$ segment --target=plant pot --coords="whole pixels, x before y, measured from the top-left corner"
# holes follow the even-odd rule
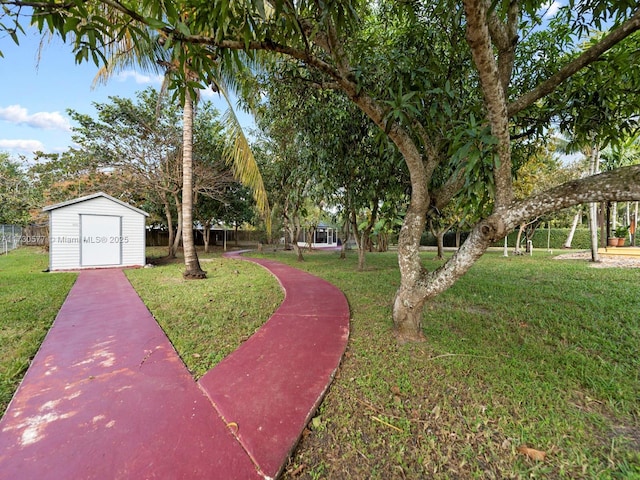
[[[619,247],[623,247],[625,244],[625,240],[627,240],[623,237],[617,239],[617,246]]]
[[[617,247],[619,238],[614,237],[609,237],[608,240],[607,245],[610,247]]]

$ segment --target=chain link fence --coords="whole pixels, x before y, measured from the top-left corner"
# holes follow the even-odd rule
[[[21,245],[21,240],[23,235],[23,231],[21,226],[13,225],[0,225],[0,254],[5,254]]]

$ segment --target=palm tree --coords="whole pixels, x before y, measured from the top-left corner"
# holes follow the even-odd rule
[[[192,157],[194,105],[197,99],[197,91],[192,88],[198,77],[187,65],[181,64],[184,52],[179,49],[189,47],[175,43],[172,49],[164,49],[166,39],[162,35],[148,42],[133,42],[130,37],[124,36],[120,41],[110,45],[111,50],[108,63],[99,70],[94,82],[106,82],[114,72],[130,67],[138,66],[145,70],[157,72],[164,68],[164,79],[162,91],[167,89],[170,80],[182,77],[181,87],[184,91],[182,165],[183,176],[182,199],[182,233],[185,267],[184,278],[206,278],[206,272],[202,270],[198,258],[193,235],[193,161]],[[221,62],[214,62],[218,70],[207,72],[210,83],[223,96],[229,107],[224,117],[227,128],[227,147],[225,151],[226,160],[232,167],[236,178],[243,184],[251,189],[259,209],[265,218],[268,230],[270,230],[270,214],[266,191],[255,159],[233,109],[225,85]]]
[[[183,106],[183,160],[182,164],[183,168],[182,209],[183,229],[182,228],[185,269],[183,277],[194,279],[206,277],[206,272],[202,270],[196,251],[193,233],[193,164],[192,156],[193,134],[194,102],[188,87],[185,91],[185,98]]]

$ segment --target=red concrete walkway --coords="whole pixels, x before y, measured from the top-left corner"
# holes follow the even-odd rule
[[[275,262],[253,259],[276,275],[287,293],[284,302],[270,320],[249,340],[196,383],[165,336],[120,270],[82,271],[0,423],[0,479],[254,479],[275,477],[280,473],[301,432],[318,405],[337,368],[347,343],[349,312],[343,293],[323,280]]]

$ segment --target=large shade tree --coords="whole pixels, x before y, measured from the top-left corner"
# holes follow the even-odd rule
[[[288,122],[281,122],[276,119],[269,119],[268,136],[261,136],[257,142],[257,149],[268,190],[270,203],[274,208],[274,212],[281,216],[283,221],[284,242],[286,246],[292,248],[296,253],[298,261],[304,261],[302,249],[298,243],[302,230],[302,220],[306,212],[306,205],[305,201],[309,196],[309,190],[311,174],[309,167],[311,154]]]
[[[359,270],[364,269],[366,251],[371,245],[374,229],[379,222],[383,204],[392,198],[394,202],[402,203],[402,195],[407,178],[395,149],[391,148],[385,136],[380,134],[379,129],[351,102],[338,93],[319,89],[308,89],[307,81],[303,82],[286,74],[287,69],[296,67],[290,63],[280,61],[273,65],[260,84],[260,91],[265,98],[261,105],[258,124],[267,136],[280,145],[281,149],[279,155],[274,155],[274,161],[281,161],[287,148],[295,150],[294,156],[302,163],[304,168],[291,169],[288,174],[289,182],[305,186],[308,182],[314,187],[301,191],[314,205],[322,205],[336,212],[347,224],[356,241],[359,254]],[[299,179],[289,178],[299,174]]]
[[[330,2],[249,0],[203,4],[186,0],[168,2],[98,1],[69,0],[63,3],[13,1],[4,5],[36,5],[36,20],[41,27],[63,35],[72,29],[78,58],[88,58],[111,38],[105,31],[129,32],[135,37],[147,37],[151,29],[162,31],[171,42],[189,43],[190,48],[181,50],[186,57],[178,64],[199,74],[199,82],[206,82],[210,65],[219,59],[211,53],[233,58],[233,51],[266,50],[288,56],[315,73],[317,86],[339,90],[365,113],[390,138],[404,159],[410,176],[411,198],[399,236],[398,253],[401,281],[394,303],[393,318],[399,340],[421,340],[424,303],[454,284],[492,244],[525,219],[581,203],[608,200],[626,201],[640,198],[640,167],[629,167],[570,182],[518,201],[513,194],[514,147],[518,139],[541,132],[563,106],[550,94],[583,69],[608,71],[607,51],[633,37],[640,26],[640,10],[627,2],[570,1],[550,23],[544,16],[543,1],[442,0],[438,2],[374,2],[350,1]],[[490,204],[489,213],[478,220],[458,252],[436,271],[426,271],[420,262],[419,241],[429,216],[461,195],[480,196]],[[122,13],[116,26],[100,15],[87,16],[87,7],[107,4]],[[578,44],[590,28],[602,29],[607,25],[610,31],[582,48]],[[15,16],[16,10],[8,9],[4,16]],[[197,10],[186,22],[183,14]],[[627,70],[633,73],[636,66],[629,63]],[[8,20],[1,24],[13,28]]]
[[[5,152],[0,152],[0,224],[18,224],[22,225],[28,223],[30,218],[29,211],[34,205],[32,188],[28,176],[20,162],[11,158],[9,154]]]

